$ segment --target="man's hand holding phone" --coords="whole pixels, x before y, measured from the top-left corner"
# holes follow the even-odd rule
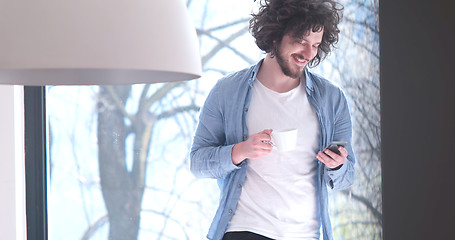
[[[332,142],[323,150],[325,151],[319,151],[317,155],[316,156],[317,159],[323,163],[329,168],[334,170],[342,166],[343,165],[348,155],[348,153],[345,147],[347,144],[347,142],[336,141],[338,142]]]

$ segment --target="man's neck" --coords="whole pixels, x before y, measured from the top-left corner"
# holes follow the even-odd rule
[[[300,78],[292,78],[284,74],[281,69],[275,57],[271,59],[270,54],[267,54],[261,66],[257,75],[257,78],[263,85],[272,90],[280,93],[287,92],[297,87],[300,83]]]

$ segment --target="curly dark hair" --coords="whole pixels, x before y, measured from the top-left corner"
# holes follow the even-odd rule
[[[322,41],[318,48],[317,54],[314,59],[310,61],[309,66],[315,67],[327,56],[338,41],[338,34],[340,31],[337,26],[342,17],[343,6],[331,0],[261,0],[258,14],[252,14],[252,18],[249,22],[250,26],[250,32],[256,40],[256,43],[259,48],[267,53],[275,54],[275,48],[281,41],[284,35],[289,34],[295,38],[300,38],[311,29],[314,33],[323,28],[324,30]]]

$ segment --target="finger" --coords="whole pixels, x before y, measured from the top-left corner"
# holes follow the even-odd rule
[[[257,133],[250,137],[251,141],[255,144],[261,142],[259,143],[263,143],[265,141],[270,141],[271,139],[270,135],[266,134],[262,132],[258,132],[260,133]]]
[[[343,153],[338,154],[330,150],[327,149],[323,151],[325,152],[325,153],[330,156],[335,163],[333,163],[337,166],[343,164],[344,164],[345,160],[346,157],[343,157],[341,154]]]
[[[344,158],[343,160],[340,156],[329,150],[325,150],[328,151],[330,151],[330,153],[325,153],[320,151],[317,155],[318,160],[319,160],[325,164],[328,168],[335,168],[342,164],[344,164]],[[335,157],[333,158],[327,154],[331,154]]]
[[[338,148],[341,154],[338,154],[332,151],[328,150],[325,151],[330,151],[331,155],[330,155],[334,162],[331,164],[334,165],[330,168],[334,168],[339,166],[340,165],[344,164],[347,156],[347,151],[343,148],[344,149],[340,149],[341,147]]]
[[[262,131],[264,134],[270,135],[271,134],[273,130],[271,129],[266,129]]]
[[[272,131],[272,129],[265,129],[261,131],[256,134],[270,134]]]
[[[269,144],[271,147],[271,149],[274,145],[275,146],[272,141],[263,141],[263,143]]]
[[[267,133],[263,131],[264,132],[258,133],[259,140],[262,141],[270,141],[271,139],[271,138],[270,134]]]
[[[269,135],[270,137],[270,133],[271,134],[273,130],[271,129],[265,129],[263,130],[257,134],[265,135]]]
[[[273,147],[272,143],[269,141],[262,141],[261,146],[260,144],[261,149],[267,150],[271,150]]]
[[[331,157],[325,153],[321,151],[319,151],[317,155],[318,159],[319,159],[323,162],[326,163],[328,163],[334,160]]]
[[[257,149],[265,149],[267,150],[272,149],[273,146],[272,145],[270,141],[271,140],[270,137],[265,137],[258,135],[257,135],[253,144],[259,148]]]
[[[265,143],[262,143],[255,145],[252,153],[252,157],[254,158],[258,158],[264,156],[268,154],[272,151],[272,146],[269,144]]]
[[[344,158],[345,158],[349,155],[347,151],[344,147],[340,146],[341,147],[338,147],[339,152],[340,150],[340,155]]]
[[[316,158],[320,161],[325,165],[330,168],[333,168],[336,163],[334,163],[334,160],[322,152],[320,150],[316,156]]]
[[[332,151],[328,149],[325,149],[324,152],[326,154],[331,158],[334,159],[339,156],[337,155],[339,154],[337,154]]]

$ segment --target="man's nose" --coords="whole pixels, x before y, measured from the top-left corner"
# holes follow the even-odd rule
[[[301,53],[304,57],[305,59],[310,60],[311,60],[316,56],[317,52],[318,49],[313,47],[314,46],[304,46],[302,51]]]

